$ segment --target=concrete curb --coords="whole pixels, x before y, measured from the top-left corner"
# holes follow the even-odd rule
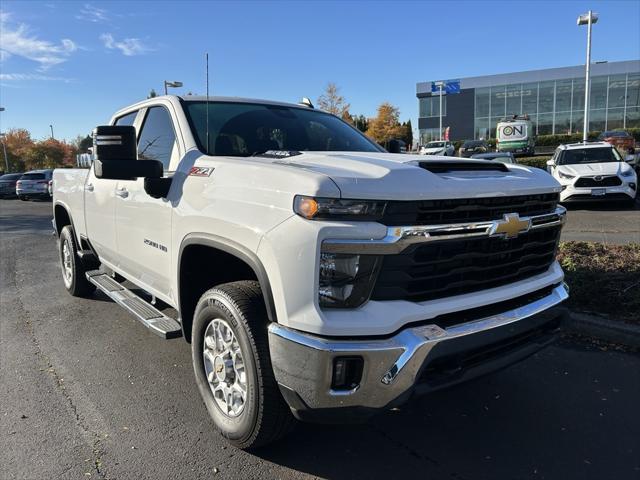
[[[633,325],[620,322],[614,322],[605,317],[575,312],[571,312],[566,324],[567,330],[589,335],[603,340],[632,347],[640,348],[640,326]]]

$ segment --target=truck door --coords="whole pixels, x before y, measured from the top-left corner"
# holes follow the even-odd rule
[[[117,265],[116,230],[115,213],[117,180],[100,179],[95,176],[94,169],[92,165],[84,187],[85,216],[86,230],[91,243],[101,259],[113,265]],[[138,111],[134,111],[117,119],[114,125],[134,125]]]
[[[151,293],[167,300],[171,299],[170,285],[171,271],[171,224],[172,206],[169,200],[162,198],[157,199],[150,196],[144,191],[144,178],[135,180],[119,181],[115,192],[116,198],[116,237],[119,260],[119,266],[123,273]],[[181,154],[171,114],[167,107],[159,105],[145,109],[141,128],[138,135],[138,158],[158,160],[164,164],[165,176],[171,176],[170,166],[177,166]]]

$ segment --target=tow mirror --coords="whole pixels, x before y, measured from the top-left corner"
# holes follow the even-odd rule
[[[400,140],[394,139],[392,139],[387,142],[387,148],[386,148],[389,153],[401,153],[401,149],[402,145]]]
[[[156,160],[137,160],[136,132],[134,126],[98,126],[93,130],[94,152],[94,169],[96,178],[120,180],[131,180],[142,177],[147,178],[161,178],[163,174],[163,164]]]

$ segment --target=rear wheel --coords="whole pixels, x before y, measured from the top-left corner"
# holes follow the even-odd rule
[[[18,198],[22,201],[26,201],[27,199],[27,197],[23,195],[19,195]]]
[[[72,227],[68,225],[62,229],[59,240],[59,251],[63,281],[66,289],[71,295],[79,297],[85,297],[91,294],[95,290],[95,286],[87,280],[85,274],[87,270],[80,260],[77,254],[77,245]]]
[[[220,285],[204,293],[198,302],[194,316],[192,336],[192,359],[197,384],[207,409],[217,428],[232,444],[240,448],[254,448],[276,441],[287,433],[294,424],[293,416],[281,395],[273,374],[269,352],[267,331],[268,321],[260,287],[256,281],[240,281]]]

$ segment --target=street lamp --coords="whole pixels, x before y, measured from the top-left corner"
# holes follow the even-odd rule
[[[7,158],[6,144],[5,139],[6,135],[4,133],[0,133],[0,139],[2,139],[2,144],[5,163],[5,169],[6,167],[5,173],[8,173],[9,171],[8,156]],[[4,112],[5,111],[5,107],[0,107],[0,112]]]
[[[588,138],[589,114],[590,86],[590,74],[591,52],[591,41],[592,25],[598,22],[598,14],[590,10],[585,14],[580,15],[577,20],[577,25],[588,25],[587,40],[586,68],[585,75],[585,89],[584,116],[583,139],[583,143],[586,143]]]
[[[51,139],[54,139],[53,125],[52,124],[48,125],[50,126],[51,132]]]
[[[441,141],[443,140],[442,123],[442,103],[443,89],[446,83],[442,81],[438,81],[434,83],[439,89],[439,140]]]
[[[164,80],[164,92],[166,96],[168,93],[167,89],[169,88],[167,87],[174,88],[178,88],[183,86],[183,83],[179,81],[174,81],[172,82]]]

